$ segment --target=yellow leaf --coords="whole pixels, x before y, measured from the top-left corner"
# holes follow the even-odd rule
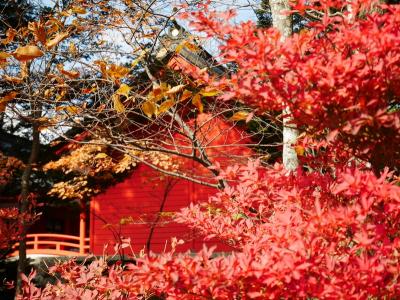
[[[86,9],[82,7],[74,6],[73,6],[71,10],[72,10],[73,13],[80,14],[86,14]]]
[[[121,85],[116,92],[117,96],[118,95],[124,96],[128,98],[129,97],[129,93],[131,89],[131,87],[129,87],[129,86],[125,84],[121,84]]]
[[[185,46],[184,42],[180,43],[175,49],[175,53],[179,54]]]
[[[77,114],[81,112],[83,110],[79,107],[75,106],[60,106],[56,108],[56,111],[60,111],[62,110],[67,112],[71,114]]]
[[[175,86],[167,91],[166,92],[167,95],[172,95],[177,93],[184,89],[184,87],[187,85],[181,85],[183,84],[176,86]]]
[[[142,111],[146,114],[147,117],[151,118],[153,114],[156,114],[156,111],[157,109],[155,105],[152,101],[147,101],[143,103],[141,109],[142,107]]]
[[[31,45],[26,45],[28,46],[23,46],[16,49],[12,54],[14,57],[16,59],[20,61],[27,61],[43,56],[44,54],[37,46]]]
[[[192,92],[188,90],[185,89],[182,94],[179,100],[182,101],[183,101],[191,97],[192,96]]]
[[[8,57],[12,56],[10,54],[2,51],[0,51],[0,61],[4,60],[2,61],[5,61]]]
[[[232,121],[237,121],[246,120],[246,119],[249,114],[249,113],[244,111],[241,111],[234,113],[230,119]]]
[[[114,108],[118,113],[122,113],[125,112],[125,108],[121,101],[120,100],[120,96],[118,94],[114,94],[112,97]]]
[[[196,94],[192,99],[192,104],[196,106],[200,113],[202,113],[204,108],[203,104],[202,103],[200,94]]]
[[[101,159],[106,158],[109,156],[105,153],[98,153],[95,157],[95,159]]]
[[[46,44],[46,48],[49,49],[50,49],[57,45],[62,41],[69,36],[69,33],[67,32],[61,32],[57,34],[56,35],[53,39],[47,41]]]
[[[160,106],[159,105],[158,112],[156,113],[161,114],[165,112],[171,108],[175,103],[175,101],[171,100],[168,100],[164,101]]]
[[[221,93],[220,92],[220,91],[213,89],[208,89],[210,90],[204,89],[199,92],[202,96],[207,97],[211,97],[216,96]]]
[[[76,45],[72,42],[70,42],[69,47],[69,51],[72,55],[76,56],[74,55],[77,55],[78,51]]]
[[[199,50],[197,46],[194,44],[188,41],[185,41],[184,44],[185,47],[189,50],[193,52],[195,52]]]

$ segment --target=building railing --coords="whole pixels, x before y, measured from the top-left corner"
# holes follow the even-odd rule
[[[70,256],[85,255],[89,253],[90,244],[89,246],[90,238],[85,238],[77,236],[68,235],[62,234],[51,234],[43,233],[41,234],[28,234],[26,238],[26,243],[27,255],[32,254],[50,255],[63,256]],[[18,251],[19,243],[14,245],[10,256],[18,256]]]

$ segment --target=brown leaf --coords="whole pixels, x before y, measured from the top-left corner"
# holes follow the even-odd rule
[[[12,42],[17,34],[17,31],[15,29],[11,28],[9,28],[6,32],[6,38],[2,40],[2,44],[5,45],[6,45]]]
[[[29,30],[33,33],[35,40],[35,42],[39,42],[43,44],[41,45],[45,45],[46,41],[46,31],[44,25],[40,21],[38,22],[29,22],[28,27]]]
[[[0,112],[4,112],[6,107],[9,102],[13,100],[17,96],[18,92],[14,91],[10,91],[12,92],[7,93],[4,97],[0,98]]]
[[[57,45],[71,34],[68,32],[61,32],[57,34],[56,35],[53,39],[47,41],[46,44],[46,48],[49,49],[50,49]]]
[[[15,57],[14,58],[20,61],[29,61],[42,56],[45,54],[36,46],[34,45],[28,45],[26,46],[19,47],[11,54]]]

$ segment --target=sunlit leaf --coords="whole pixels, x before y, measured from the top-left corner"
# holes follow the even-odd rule
[[[121,85],[116,92],[117,96],[118,95],[124,96],[128,98],[129,97],[129,93],[132,88],[125,84],[121,84]]]
[[[125,112],[125,108],[123,104],[120,100],[120,96],[118,94],[114,94],[112,97],[113,104],[114,108],[118,113],[122,113]]]
[[[26,45],[28,46],[23,46],[16,49],[12,54],[14,57],[16,59],[20,61],[29,61],[42,56],[45,54],[39,49],[39,47],[32,45]]]
[[[185,88],[183,87],[187,86],[182,84],[180,85],[175,86],[167,91],[166,92],[167,95],[170,95],[175,94],[179,92]]]
[[[192,92],[188,90],[185,89],[180,97],[179,101],[180,99],[180,101],[184,101],[191,97],[192,96]]]
[[[299,145],[295,146],[295,150],[298,156],[304,156],[305,150],[306,149],[302,146]]]
[[[8,103],[14,99],[18,94],[19,93],[15,91],[11,91],[1,98],[0,99],[0,112],[4,112],[6,107]]]
[[[192,103],[195,107],[196,106],[200,113],[202,113],[204,108],[203,103],[202,103],[200,94],[196,94],[192,99]]]
[[[109,156],[105,153],[98,153],[95,157],[95,159],[101,159],[106,158]]]
[[[11,56],[12,55],[6,52],[0,51],[0,61],[5,61],[7,58]]]
[[[71,10],[73,13],[80,14],[86,14],[86,9],[82,7],[74,6],[73,6]]]
[[[160,106],[159,105],[158,112],[156,113],[161,114],[165,112],[171,108],[173,105],[174,107],[175,101],[173,100],[168,100],[164,101]]]
[[[248,118],[249,113],[245,111],[238,111],[240,112],[235,112],[230,119],[232,121],[239,121],[246,120],[247,116]]]
[[[200,94],[205,97],[212,97],[216,96],[220,94],[220,91],[213,89],[208,89],[210,90],[204,89],[199,92],[199,94]]]
[[[155,106],[154,102],[147,100],[149,101],[144,102],[141,107],[143,112],[145,113],[147,117],[151,118],[152,116],[152,115],[156,114],[156,109],[157,111],[156,104]]]
[[[46,48],[49,49],[50,49],[57,45],[62,41],[69,36],[69,33],[67,32],[61,32],[57,34],[56,35],[53,39],[48,40],[46,43]]]

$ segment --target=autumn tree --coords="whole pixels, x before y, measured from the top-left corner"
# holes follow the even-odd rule
[[[223,61],[237,63],[237,73],[217,78],[200,71],[192,74],[221,92],[219,101],[230,101],[233,97],[260,110],[281,111],[283,106],[290,108],[294,123],[301,131],[296,148],[302,167],[289,175],[282,164],[266,167],[255,161],[219,169],[220,179],[237,179],[237,184],[227,187],[204,204],[193,204],[182,210],[177,219],[203,234],[206,239],[218,238],[231,244],[235,251],[226,256],[213,257],[213,249],[206,249],[194,255],[170,253],[145,255],[129,266],[107,266],[103,260],[94,261],[89,267],[77,266],[72,262],[57,265],[49,271],[61,273],[65,280],[38,290],[32,285],[33,274],[26,279],[26,296],[36,295],[41,298],[83,296],[98,298],[106,295],[112,299],[149,297],[155,295],[169,299],[251,299],[282,298],[321,299],[344,298],[349,299],[394,298],[400,294],[399,269],[399,236],[400,191],[398,178],[400,129],[399,97],[400,57],[399,7],[387,5],[374,1],[301,1],[292,3],[290,9],[298,13],[313,11],[322,17],[320,21],[308,24],[308,29],[283,39],[277,29],[261,29],[249,21],[236,26],[228,22],[233,12],[215,12],[202,5],[199,11],[183,15],[192,18],[194,27],[224,42],[221,48]]]

